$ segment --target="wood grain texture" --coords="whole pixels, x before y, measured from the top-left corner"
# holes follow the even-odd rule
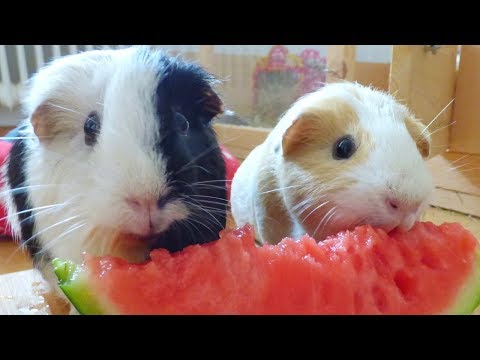
[[[460,212],[465,214],[469,214],[480,218],[480,197],[473,195],[452,191],[436,187],[434,191],[433,201],[431,201],[431,205]]]
[[[389,91],[400,101],[406,104],[418,118],[420,118],[427,126],[455,96],[456,68],[457,45],[443,45],[435,54],[425,50],[423,45],[397,45],[393,47],[389,84]],[[433,143],[433,154],[441,153],[448,148],[450,141],[449,135],[453,106],[449,106],[435,121],[429,128],[430,132],[435,132],[432,137]]]
[[[226,146],[232,153],[235,156],[240,160],[244,160],[253,149],[264,141],[270,132],[271,129],[257,128],[245,126],[219,124],[215,124],[214,129],[218,136],[219,142]]]
[[[356,62],[355,67],[354,81],[366,86],[371,86],[377,89],[388,92],[389,88],[390,64],[382,63]]]
[[[42,279],[40,274],[35,270],[31,269],[4,275],[0,275],[0,315],[62,315],[67,314],[67,306],[63,301],[53,296],[47,283]]]
[[[345,80],[350,81],[354,81],[356,72],[356,45],[329,45],[327,53],[327,67],[329,71],[327,75],[327,82],[333,82]]]
[[[480,109],[479,105],[480,93],[480,46],[476,45],[463,45],[461,49],[461,54],[456,87],[455,102],[453,113],[453,119],[455,122],[451,128],[451,133],[450,148],[454,151],[480,155]]]
[[[20,271],[30,269],[32,266],[32,262],[30,258],[27,253],[22,250],[14,241],[9,238],[3,238],[0,241],[0,275],[2,274]]]
[[[479,204],[480,202],[480,155],[467,154],[450,152],[446,152],[433,157],[427,163],[434,178],[434,182],[436,186],[444,189],[477,196],[479,197]]]

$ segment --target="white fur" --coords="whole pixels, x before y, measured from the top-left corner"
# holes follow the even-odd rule
[[[161,211],[148,201],[168,192],[165,161],[154,149],[158,134],[158,122],[155,118],[154,94],[158,81],[157,69],[153,64],[138,58],[136,47],[123,50],[92,51],[62,58],[45,68],[34,78],[25,101],[25,108],[28,118],[39,105],[48,100],[67,109],[63,120],[72,130],[67,136],[59,135],[52,142],[41,143],[34,135],[32,126],[29,126],[28,159],[26,169],[31,203],[34,208],[55,205],[59,207],[35,211],[35,230],[43,247],[54,256],[81,262],[84,250],[94,254],[104,253],[111,244],[112,237],[121,231],[145,236],[148,228],[148,205],[151,210],[151,219],[157,232],[166,229],[171,222],[188,217],[188,209],[180,202],[171,202]],[[86,118],[94,110],[101,116],[101,130],[97,143],[93,148],[85,145],[83,127]],[[137,200],[145,205],[143,211],[130,207],[127,202],[129,198]],[[16,211],[15,206],[9,201],[10,218],[18,234],[19,229],[14,216]],[[94,229],[100,238],[91,238]]]
[[[428,205],[433,189],[432,178],[418,149],[404,122],[409,112],[407,108],[399,103],[389,94],[353,83],[342,82],[330,84],[318,91],[308,94],[301,98],[288,109],[264,142],[252,151],[239,168],[233,180],[231,200],[234,219],[239,226],[249,223],[257,227],[257,239],[263,242],[275,242],[286,236],[298,238],[307,232],[304,228],[298,216],[290,210],[297,204],[292,198],[300,193],[305,202],[309,201],[317,207],[328,200],[328,207],[334,207],[319,223],[319,237],[360,224],[369,224],[383,228],[388,231],[398,226],[407,231],[420,216]],[[373,147],[368,149],[367,159],[347,172],[337,174],[337,179],[332,183],[325,184],[320,181],[321,175],[306,171],[290,161],[286,162],[281,153],[275,153],[273,149],[281,144],[284,133],[301,114],[314,107],[324,99],[340,99],[349,104],[355,111],[362,129],[373,141]],[[276,239],[264,239],[261,228],[264,221],[285,221],[281,219],[265,219],[267,211],[259,199],[264,191],[278,191],[293,224],[290,234],[282,234]],[[259,171],[268,171],[275,180],[277,189],[259,189],[256,179]],[[395,211],[385,202],[388,195],[408,205],[404,209]],[[354,185],[346,189],[338,188],[337,180],[346,179],[353,180]],[[290,173],[302,174],[296,178],[286,176]],[[344,135],[351,133],[353,129],[345,129]],[[337,161],[330,157],[326,161]],[[290,171],[297,166],[297,172]],[[294,187],[300,183],[302,188]]]
[[[358,166],[346,174],[341,175],[355,180],[355,185],[332,195],[333,202],[342,209],[342,215],[350,214],[359,218],[364,217],[364,222],[390,230],[397,226],[401,227],[406,230],[410,229],[428,205],[433,191],[432,179],[423,159],[406,127],[404,122],[409,113],[406,107],[397,102],[391,95],[366,87],[362,87],[351,84],[343,84],[338,86],[338,96],[349,103],[356,111],[362,128],[367,132],[374,141],[373,148],[369,150],[369,154],[365,163]],[[385,201],[386,196],[394,197],[404,203],[412,204],[407,208],[400,210],[392,210]],[[351,91],[355,91],[356,96],[352,96]]]

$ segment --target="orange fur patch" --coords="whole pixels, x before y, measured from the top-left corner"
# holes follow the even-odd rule
[[[373,145],[369,135],[360,127],[357,115],[353,108],[341,99],[331,98],[307,104],[300,115],[286,131],[282,139],[283,154],[284,158],[278,173],[272,168],[274,162],[271,157],[283,155],[274,151],[276,143],[272,142],[261,159],[262,169],[258,174],[258,200],[265,211],[263,219],[257,219],[260,223],[257,230],[271,243],[276,243],[293,231],[293,223],[287,209],[293,210],[298,221],[302,223],[306,231],[321,241],[324,237],[323,228],[318,228],[325,216],[333,213],[333,203],[329,202],[317,209],[324,202],[329,201],[330,195],[353,184],[354,180],[339,176],[350,169],[364,162]],[[333,149],[337,139],[349,134],[355,139],[357,150],[350,159],[336,161],[333,157]],[[281,191],[274,191],[280,187],[278,179],[282,179],[285,187],[292,187],[284,190],[285,200],[281,195]]]
[[[405,124],[407,129],[412,137],[416,143],[418,149],[423,158],[428,158],[430,154],[431,142],[430,134],[425,125],[419,120],[413,117],[406,117]]]
[[[83,116],[78,109],[69,108],[68,105],[64,105],[61,100],[53,100],[51,99],[44,102],[35,109],[30,118],[34,131],[39,140],[45,143],[51,142],[50,140],[59,135],[70,137],[83,130],[83,121],[86,119],[87,115]]]
[[[280,175],[290,186],[301,185],[288,191],[287,199],[290,209],[310,198],[310,205],[298,208],[296,214],[306,230],[312,235],[317,230],[315,236],[319,241],[324,236],[317,227],[319,223],[328,213],[334,205],[330,202],[311,212],[317,207],[330,199],[328,195],[352,185],[355,180],[339,176],[345,173],[351,168],[364,163],[373,145],[368,133],[360,127],[357,115],[353,108],[343,100],[330,98],[308,106],[286,132],[283,141],[285,155],[283,171]],[[343,160],[334,160],[333,155],[333,147],[337,140],[346,135],[352,135],[358,148],[351,158]]]
[[[49,116],[52,110],[51,106],[47,104],[43,104],[36,108],[31,117],[31,123],[33,127],[35,133],[38,138],[42,140],[50,135],[50,131],[51,125],[49,121]]]

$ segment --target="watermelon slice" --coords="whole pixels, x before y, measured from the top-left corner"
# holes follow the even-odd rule
[[[257,247],[254,242],[254,232],[251,226],[220,232],[220,240],[202,245],[193,245],[173,254],[161,249],[152,251],[150,261],[140,264],[129,264],[120,258],[85,256],[85,262],[80,265],[55,258],[54,265],[60,286],[81,314],[471,314],[480,303],[480,247],[474,236],[457,223],[438,225],[429,222],[418,223],[407,234],[396,231],[389,233],[367,226],[358,227],[353,231],[342,232],[318,244],[312,238],[305,236],[298,240],[284,239],[280,244]]]

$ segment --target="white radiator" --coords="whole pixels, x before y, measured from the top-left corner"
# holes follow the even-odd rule
[[[24,45],[0,45],[0,107],[5,107],[11,110],[19,104],[19,100],[25,83],[30,76],[35,73],[45,64],[58,57],[83,51],[102,48],[115,48],[128,47],[124,45]]]

